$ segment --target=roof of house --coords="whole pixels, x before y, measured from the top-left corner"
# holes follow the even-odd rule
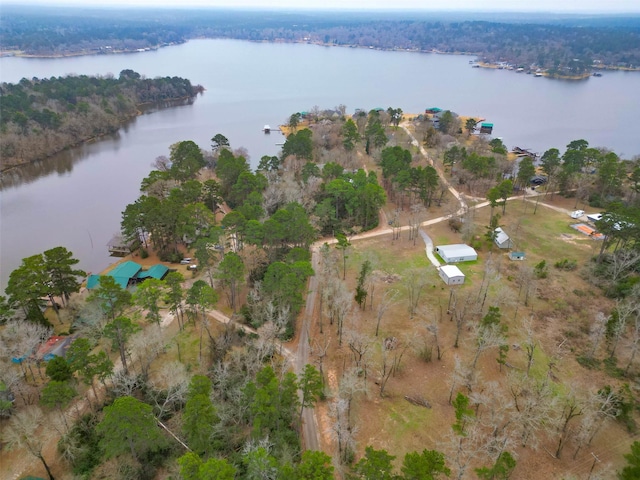
[[[494,125],[493,123],[489,123],[483,122],[482,124],[481,122],[481,127],[493,127]]]
[[[509,240],[510,238],[503,230],[501,227],[498,227],[494,230],[497,234],[495,238],[495,242],[499,244],[502,244]]]
[[[126,261],[118,265],[106,274],[112,277],[123,289],[127,287],[130,279],[136,277],[143,267],[139,264],[132,261]],[[100,275],[90,275],[87,281],[87,287],[89,290],[98,286]]]
[[[148,278],[154,278],[162,280],[169,270],[167,266],[160,264],[156,264],[147,270],[139,273],[137,277],[141,279]]]
[[[127,261],[116,265],[116,267],[107,274],[114,277],[124,277],[131,278],[135,277],[138,272],[142,269],[141,265],[135,262],[131,261]]]
[[[92,289],[97,287],[99,282],[100,276],[101,275],[97,275],[93,274],[88,276],[87,281],[87,289]]]
[[[477,252],[471,247],[465,244],[452,244],[450,245],[446,245],[436,246],[436,251],[444,253],[448,257],[454,257],[477,256]]]
[[[36,358],[41,358],[47,361],[52,359],[55,356],[59,356],[64,357],[66,351],[71,343],[75,338],[74,336],[53,336],[40,346],[36,353]]]
[[[464,273],[456,266],[452,265],[444,265],[440,267],[440,270],[445,273],[445,275],[449,278],[457,277],[461,276],[464,277]]]

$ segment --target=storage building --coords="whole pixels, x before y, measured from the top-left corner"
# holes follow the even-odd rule
[[[454,244],[450,245],[436,246],[435,250],[446,263],[453,263],[477,260],[478,256],[476,251],[471,247],[465,244]]]
[[[445,265],[438,268],[439,274],[443,281],[448,285],[459,285],[464,283],[465,276],[459,268],[453,265]]]
[[[501,249],[512,248],[513,243],[509,236],[504,231],[501,227],[497,227],[495,230],[496,235],[494,241],[497,246]]]

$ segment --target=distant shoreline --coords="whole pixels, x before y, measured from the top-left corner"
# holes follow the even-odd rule
[[[30,54],[17,50],[0,50],[0,57],[39,58],[46,58],[51,59],[95,55],[109,55],[139,53],[144,53],[166,47],[178,45],[189,41],[206,39],[215,40],[230,40],[245,41],[255,43],[267,43],[276,44],[280,43],[291,44],[304,44],[328,47],[335,47],[369,49],[394,52],[408,52],[447,55],[461,55],[478,57],[483,54],[468,52],[445,52],[434,49],[429,50],[396,48],[384,48],[356,45],[340,45],[307,40],[289,41],[282,40],[278,41],[241,39],[237,38],[217,37],[205,38],[200,37],[188,39],[184,42],[158,45],[150,47],[122,50],[108,49],[110,50],[66,52],[52,54]],[[593,72],[576,75],[551,74],[542,70],[542,77],[566,80],[583,80],[592,76]],[[594,71],[601,70],[636,72],[640,72],[640,67],[634,68],[610,65],[591,66]],[[506,68],[502,68],[496,63],[490,63],[478,61],[475,63],[481,68],[502,69],[512,71]]]

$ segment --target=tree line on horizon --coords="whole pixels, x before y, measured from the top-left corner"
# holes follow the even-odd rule
[[[607,18],[596,21],[550,18],[546,20],[538,18],[495,21],[440,17],[433,15],[408,18],[399,13],[384,16],[367,13],[339,15],[329,12],[310,14],[272,11],[268,13],[215,10],[169,11],[135,10],[124,12],[105,11],[99,16],[71,10],[62,15],[60,11],[41,12],[28,10],[9,10],[0,26],[0,41],[6,50],[20,50],[32,55],[62,55],[72,53],[108,53],[115,50],[131,51],[187,41],[193,38],[228,38],[258,41],[308,42],[336,45],[474,54],[486,61],[503,61],[527,67],[532,65],[561,74],[581,74],[590,69],[594,61],[610,66],[640,67],[640,24],[631,17],[625,23],[616,18]]]

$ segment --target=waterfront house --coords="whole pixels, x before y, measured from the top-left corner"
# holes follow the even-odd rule
[[[483,122],[480,126],[480,133],[483,134],[491,134],[494,125],[492,123]]]

